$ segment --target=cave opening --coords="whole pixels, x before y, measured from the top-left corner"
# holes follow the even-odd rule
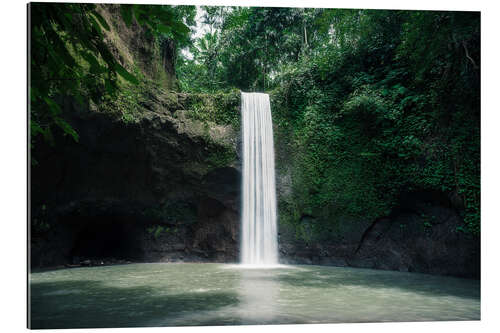
[[[70,252],[71,262],[76,263],[82,260],[89,259],[107,259],[141,261],[144,257],[141,237],[143,233],[137,223],[133,218],[125,216],[106,215],[104,216],[79,216],[71,218],[71,224],[75,226],[75,230],[72,247]]]

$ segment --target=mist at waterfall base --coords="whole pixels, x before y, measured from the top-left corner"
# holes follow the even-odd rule
[[[243,144],[242,218],[241,231],[241,265],[257,267],[272,267],[278,264],[277,224],[276,219],[276,198],[273,131],[269,95],[262,93],[241,93],[242,128]]]

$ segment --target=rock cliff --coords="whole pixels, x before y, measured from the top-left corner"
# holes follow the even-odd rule
[[[69,97],[60,97],[58,101],[68,122],[80,136],[78,144],[62,133],[55,133],[54,145],[40,142],[31,154],[37,165],[32,165],[30,176],[31,250],[31,267],[38,267],[74,264],[89,260],[112,262],[123,260],[155,262],[186,261],[237,262],[239,254],[240,194],[241,180],[239,91],[213,94],[186,94],[175,92],[174,45],[167,43],[160,45],[137,25],[127,28],[120,18],[116,6],[101,5],[101,15],[112,23],[112,29],[106,33],[106,40],[113,53],[123,66],[141,76],[141,85],[126,86],[115,99],[82,106]],[[473,277],[480,277],[480,240],[461,231],[461,209],[447,193],[407,191],[388,215],[374,219],[342,221],[320,237],[311,230],[325,222],[315,212],[301,211],[299,215],[283,217],[290,212],[283,208],[294,203],[294,187],[292,183],[295,165],[292,158],[301,152],[292,150],[287,133],[275,123],[280,259],[287,263],[334,265],[396,270]]]

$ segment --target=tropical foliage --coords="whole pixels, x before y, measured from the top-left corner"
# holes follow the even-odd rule
[[[218,22],[212,32],[201,37],[194,46],[193,59],[178,62],[180,86],[187,91],[217,91],[235,87],[245,90],[264,90],[272,93],[273,113],[278,139],[277,165],[291,172],[293,198],[280,202],[280,219],[299,226],[302,216],[316,216],[316,233],[325,236],[339,224],[361,219],[372,219],[389,214],[396,205],[402,193],[414,191],[435,191],[445,194],[461,208],[465,223],[462,229],[477,235],[479,231],[480,89],[480,25],[478,12],[447,12],[236,7],[209,11],[206,6],[207,23]]]
[[[290,175],[292,196],[280,200],[280,220],[300,230],[304,215],[314,217],[311,234],[327,237],[339,227],[361,219],[372,220],[391,213],[404,192],[433,191],[446,196],[463,216],[464,226],[459,230],[478,235],[480,225],[480,14],[473,12],[403,11],[302,8],[223,7],[201,7],[207,32],[195,38],[189,27],[194,25],[195,7],[188,6],[120,5],[120,15],[125,24],[146,30],[160,46],[173,45],[178,88],[183,92],[234,96],[235,88],[247,91],[268,91],[271,95],[277,147],[277,165],[280,175]],[[60,131],[78,141],[78,134],[65,119],[60,100],[67,95],[82,104],[90,102],[103,105],[108,101],[131,105],[130,112],[122,117],[124,121],[134,121],[137,91],[129,88],[144,81],[141,74],[117,59],[103,37],[113,24],[102,16],[98,6],[90,4],[67,4],[35,3],[30,5],[30,110],[31,144],[42,137],[53,143],[53,131]],[[200,101],[192,111],[197,118],[237,125],[239,121],[231,114],[208,113],[207,103]]]
[[[113,97],[121,90],[120,82],[135,84],[139,83],[138,77],[125,68],[115,57],[104,39],[104,30],[109,31],[111,22],[107,22],[95,4],[85,4],[31,3],[30,8],[30,110],[31,144],[41,136],[53,144],[53,130],[60,129],[78,142],[78,134],[63,117],[60,99],[65,96],[70,96],[81,104],[91,101],[99,103],[107,97]],[[144,28],[160,40],[173,39],[182,47],[190,42],[190,29],[184,22],[194,24],[194,7],[187,6],[120,5],[122,20],[128,25],[135,24]]]

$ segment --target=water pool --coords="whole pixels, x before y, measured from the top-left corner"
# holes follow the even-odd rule
[[[312,266],[280,266],[270,269],[250,269],[228,264],[166,263],[148,263],[97,267],[86,267],[30,273],[30,303],[32,328],[75,328],[206,325],[277,324],[408,321],[455,320],[480,320],[480,282],[475,280],[411,273],[338,267]]]

